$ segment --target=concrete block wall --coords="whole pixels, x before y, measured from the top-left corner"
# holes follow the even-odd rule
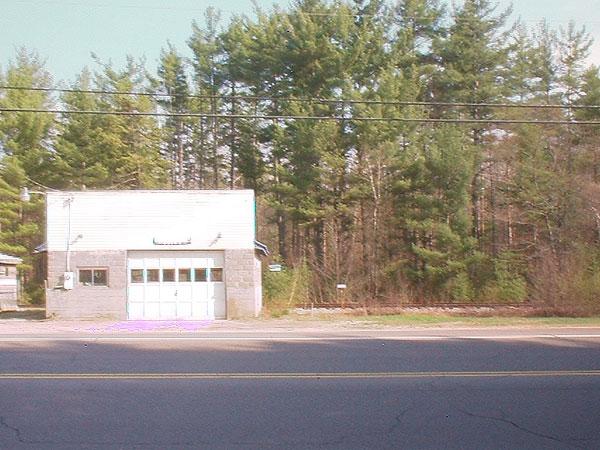
[[[66,268],[66,252],[48,252],[48,285],[46,295],[46,309],[48,317],[71,319],[100,318],[125,320],[127,316],[127,251],[80,251],[70,253],[70,267],[75,276],[74,289],[65,291],[62,287],[62,278]],[[261,264],[253,249],[224,250],[224,276],[228,319],[259,316],[262,306]],[[81,268],[106,268],[108,272],[108,286],[84,286],[79,283],[77,271]]]
[[[254,264],[254,268],[253,277],[255,293],[255,309],[259,314],[262,309],[262,274],[261,265],[262,267],[261,259],[257,256],[255,251]]]
[[[254,249],[237,249],[235,250],[225,250],[224,278],[226,291],[227,311],[227,319],[233,319],[247,317],[255,317],[259,315],[262,305],[261,290],[260,262],[256,258]]]
[[[48,317],[71,319],[93,318],[118,319],[126,319],[127,289],[127,251],[81,251],[70,253],[70,267],[75,276],[74,289],[70,290],[65,290],[56,286],[62,285],[63,274],[66,270],[66,252],[48,252],[48,273],[46,297],[46,313]],[[78,281],[78,272],[79,268],[106,268],[108,272],[108,286],[83,286]]]

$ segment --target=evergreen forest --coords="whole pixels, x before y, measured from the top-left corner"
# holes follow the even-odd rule
[[[23,185],[33,190],[180,189],[254,189],[257,197],[257,236],[272,252],[266,263],[282,263],[284,272],[265,272],[264,288],[269,301],[285,305],[354,302],[361,304],[537,304],[571,311],[600,312],[600,69],[587,63],[592,41],[585,28],[572,23],[554,28],[545,22],[524,24],[489,0],[467,0],[455,5],[437,0],[294,0],[291,5],[223,21],[216,9],[207,9],[204,20],[191,22],[187,50],[166,43],[155,71],[133,54],[121,68],[92,56],[89,65],[68,82],[53,79],[39,53],[21,48],[0,70],[0,252],[23,257],[21,269],[29,299],[38,302],[43,292],[35,272],[33,249],[43,242],[44,197],[33,194],[28,204],[18,200]],[[341,294],[335,285],[343,283],[348,286]]]

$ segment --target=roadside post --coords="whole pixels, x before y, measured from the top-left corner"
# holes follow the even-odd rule
[[[345,291],[347,287],[348,286],[344,283],[338,283],[336,286],[336,297],[339,304],[341,301],[341,307],[343,308],[345,304]]]

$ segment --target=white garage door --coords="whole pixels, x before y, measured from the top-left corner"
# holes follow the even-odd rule
[[[183,319],[200,320],[226,317],[225,292],[223,277],[223,252],[156,251],[154,252],[129,252],[128,259],[128,319],[164,320]]]

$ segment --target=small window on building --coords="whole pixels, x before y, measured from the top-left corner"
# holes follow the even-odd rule
[[[207,269],[205,268],[195,268],[194,271],[194,281],[197,282],[206,282],[207,280]]]
[[[89,286],[93,285],[92,284],[92,270],[89,270],[85,269],[87,270],[79,270],[79,282],[84,285]]]
[[[131,283],[143,283],[144,281],[144,273],[143,269],[131,269],[130,273],[130,277]]]
[[[93,284],[96,286],[107,286],[107,270],[101,269],[94,269],[93,272]]]
[[[210,271],[210,281],[213,282],[222,282],[223,280],[223,269],[221,268],[211,268]]]
[[[8,276],[9,274],[9,268],[6,266],[0,266],[0,276]]]
[[[160,280],[160,270],[158,269],[148,269],[146,270],[147,282],[159,282]]]
[[[108,269],[79,269],[79,280],[80,284],[87,286],[107,286],[108,274]]]
[[[179,275],[178,281],[181,282],[190,282],[191,280],[191,269],[187,268],[179,268],[178,271],[178,277]]]
[[[175,269],[162,269],[162,281],[165,282],[174,282],[175,280]]]

